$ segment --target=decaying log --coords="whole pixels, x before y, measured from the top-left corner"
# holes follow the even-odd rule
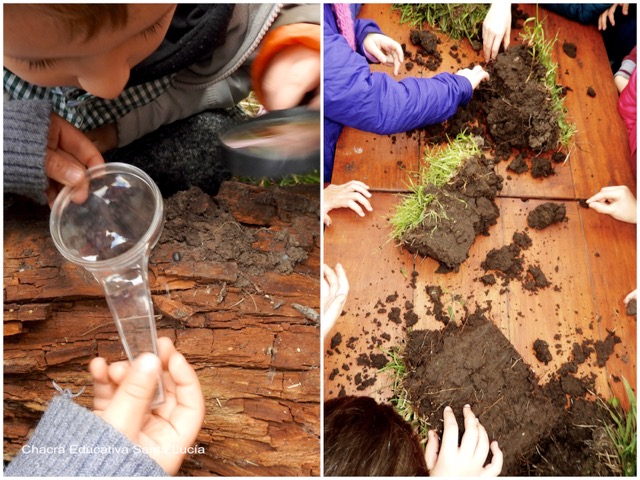
[[[206,404],[206,418],[196,443],[205,452],[188,457],[179,474],[204,476],[219,475],[319,475],[320,471],[320,347],[319,330],[290,305],[297,303],[319,311],[319,186],[258,188],[228,181],[214,199],[194,188],[165,200],[166,220],[163,234],[150,259],[150,281],[159,336],[169,336],[198,373]],[[18,198],[5,211],[4,306],[4,459],[9,462],[25,443],[55,392],[52,381],[74,392],[86,389],[75,401],[90,409],[94,393],[87,367],[92,357],[103,356],[110,362],[126,358],[102,291],[90,274],[64,260],[53,245],[48,229],[48,208],[38,208]]]

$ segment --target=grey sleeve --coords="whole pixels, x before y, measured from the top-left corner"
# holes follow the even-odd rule
[[[5,476],[33,477],[38,476],[100,476],[104,477],[117,476],[167,476],[166,472],[150,457],[123,435],[92,412],[78,405],[65,396],[55,396],[36,428],[34,435],[12,462],[7,466],[4,472]]]
[[[4,192],[9,193],[15,193],[27,196],[39,203],[46,204],[47,200],[45,191],[49,181],[45,173],[44,163],[50,119],[51,106],[48,100],[24,100],[8,101],[5,98],[3,110],[3,150]]]

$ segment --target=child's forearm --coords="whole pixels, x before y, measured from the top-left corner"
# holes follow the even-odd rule
[[[50,101],[46,100],[31,100],[9,101],[5,99],[3,111],[3,150],[4,192],[9,193],[14,193],[26,196],[41,204],[47,204],[46,190],[49,181],[46,175],[44,165],[51,111]]]

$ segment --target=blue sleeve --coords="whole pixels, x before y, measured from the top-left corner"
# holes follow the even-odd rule
[[[473,91],[470,81],[466,78],[448,73],[441,73],[430,79],[412,78],[397,81],[385,73],[371,72],[366,57],[352,51],[340,33],[330,31],[325,21],[324,48],[324,111],[326,117],[341,124],[369,132],[381,134],[389,134],[401,132],[444,121],[455,113],[459,105],[467,103],[471,98]]]
[[[565,3],[561,4],[541,4],[542,7],[552,11],[569,19],[584,24],[596,24],[598,18],[602,12],[612,6],[612,4],[586,4]]]

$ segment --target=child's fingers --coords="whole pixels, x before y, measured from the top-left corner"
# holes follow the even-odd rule
[[[615,209],[610,205],[605,203],[597,202],[591,202],[593,203],[589,203],[589,208],[590,208],[599,213],[604,214],[609,214]]]
[[[464,405],[463,411],[465,431],[461,441],[460,447],[463,454],[468,458],[473,458],[478,443],[479,431],[479,423],[472,411],[470,405]]]
[[[339,295],[343,294],[346,296],[349,291],[349,284],[347,276],[345,271],[343,267],[339,262],[336,265],[335,271],[337,275],[338,279],[338,286],[339,284],[338,293]]]
[[[323,222],[327,227],[332,225],[332,221],[328,213],[324,213],[323,218]]]
[[[482,476],[487,477],[495,477],[499,475],[502,469],[503,461],[503,454],[498,445],[497,441],[492,441],[490,447],[492,454],[492,458],[490,463],[483,468],[482,472]]]
[[[333,290],[336,290],[339,283],[338,277],[336,273],[332,268],[325,264],[323,264],[323,275],[327,282],[329,289],[329,294],[333,293]]]
[[[94,398],[94,409],[99,410],[104,410],[110,401],[116,389],[116,385],[111,382],[109,376],[107,363],[105,359],[101,357],[93,358],[89,365],[89,371],[93,378]]]
[[[157,379],[161,369],[161,363],[157,356],[150,353],[143,353],[135,360],[122,383],[116,391],[111,402],[103,413],[103,419],[130,439],[135,442],[145,422],[156,389]]]
[[[363,217],[366,215],[360,206],[355,200],[352,200],[348,202],[348,207],[358,215],[361,217]]]
[[[355,180],[351,180],[345,184],[355,189],[362,190],[360,189],[367,191],[367,193],[369,193],[368,191],[370,187],[368,185],[361,181]]]
[[[474,459],[477,465],[482,466],[486,460],[490,449],[490,444],[488,436],[486,429],[481,425],[483,424],[478,423],[478,439],[476,448],[474,454]]]
[[[191,445],[195,439],[201,427],[205,412],[204,399],[198,378],[196,372],[186,360],[183,355],[176,351],[169,360],[169,373],[175,385],[175,390],[176,406],[171,415],[171,423],[185,445]]]
[[[623,301],[626,306],[631,300],[636,299],[637,299],[637,289],[628,294]]]
[[[436,463],[438,457],[439,445],[439,440],[437,435],[435,431],[429,429],[427,442],[425,450],[425,461],[428,471],[432,470]]]
[[[448,450],[457,448],[458,444],[458,425],[454,414],[450,406],[444,408],[443,417],[443,422],[444,428],[441,443],[441,450]]]
[[[120,362],[115,362],[109,365],[108,370],[110,381],[113,382],[116,386],[121,384],[126,376],[127,373],[131,366],[131,363],[128,361],[118,361]]]

